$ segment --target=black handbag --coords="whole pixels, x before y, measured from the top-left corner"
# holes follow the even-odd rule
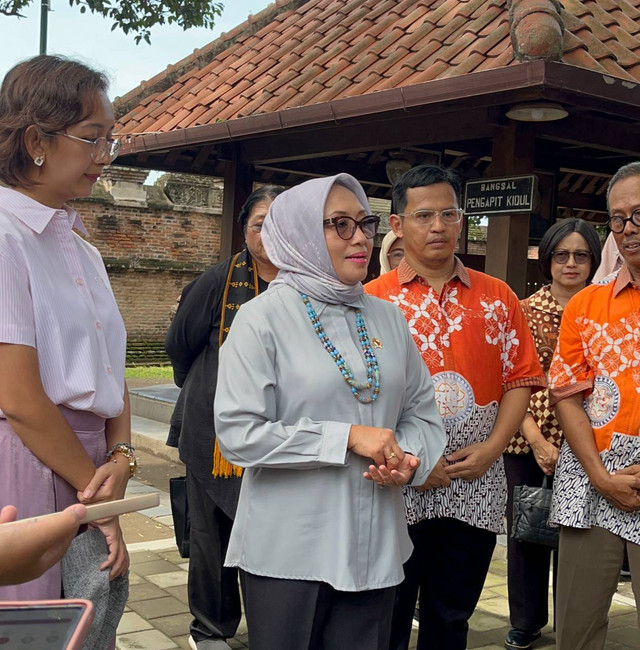
[[[542,487],[520,486],[514,486],[513,509],[513,521],[511,533],[511,537],[519,541],[544,545],[558,549],[559,528],[550,526],[548,522],[552,495],[552,490],[548,485],[548,477],[545,476]]]
[[[186,476],[170,478],[169,486],[170,498],[177,547],[182,558],[189,558],[190,552],[190,520],[187,496]]]

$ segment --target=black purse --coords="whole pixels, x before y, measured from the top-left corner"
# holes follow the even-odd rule
[[[511,537],[519,541],[540,544],[553,548],[558,549],[559,528],[550,526],[548,522],[552,495],[552,489],[548,487],[549,481],[547,476],[545,476],[542,487],[520,486],[514,486],[513,509],[513,521],[511,533]]]
[[[186,476],[170,478],[169,485],[170,499],[177,547],[182,558],[189,558],[190,552],[190,520],[187,496]]]

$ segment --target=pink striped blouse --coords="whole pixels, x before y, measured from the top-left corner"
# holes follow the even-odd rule
[[[86,235],[86,231],[77,213],[66,205],[63,209],[53,209],[11,189],[0,187],[0,342],[32,346],[37,349],[41,378],[47,395],[55,404],[92,412],[107,419],[121,414],[123,407],[126,331],[113,294],[102,258],[97,250],[71,230],[75,228]]]

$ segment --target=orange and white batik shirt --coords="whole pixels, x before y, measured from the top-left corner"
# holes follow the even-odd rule
[[[584,392],[584,407],[592,425],[594,439],[604,467],[612,472],[640,462],[640,288],[633,283],[628,268],[623,265],[616,277],[609,276],[598,284],[587,287],[573,297],[564,310],[558,343],[549,374],[551,397],[554,403],[573,395]],[[640,512],[623,512],[611,504],[593,488],[585,471],[568,444],[563,444],[557,466],[550,520],[555,523],[578,528],[601,527],[634,543],[640,543]]]
[[[505,282],[468,268],[456,257],[453,277],[445,284],[440,295],[404,260],[396,269],[365,285],[365,292],[396,304],[402,310],[415,341],[432,376],[439,411],[445,425],[448,440],[445,455],[477,442],[484,442],[492,432],[502,395],[510,389],[531,386],[535,391],[546,385],[532,336],[517,297]],[[408,524],[435,517],[453,517],[476,527],[498,533],[502,532],[507,490],[501,455],[483,476],[475,480],[454,479],[449,486],[419,493],[412,487],[404,488]]]

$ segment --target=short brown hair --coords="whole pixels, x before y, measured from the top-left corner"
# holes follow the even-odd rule
[[[24,133],[29,126],[33,125],[40,130],[43,137],[47,131],[57,132],[81,121],[90,113],[92,99],[97,92],[107,92],[108,81],[105,75],[93,70],[81,63],[64,57],[45,55],[40,55],[17,64],[6,75],[0,87],[0,180],[9,186],[29,186],[33,184],[28,174],[30,160],[24,141]]]

